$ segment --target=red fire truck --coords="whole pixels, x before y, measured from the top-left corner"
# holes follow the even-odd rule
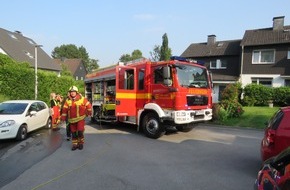
[[[147,59],[141,59],[126,63],[120,63],[104,68],[99,69],[92,73],[87,75],[85,80],[86,96],[92,103],[93,109],[92,121],[98,122],[119,122],[137,125],[137,131],[142,130],[148,138],[158,138],[162,136],[168,127],[175,128],[180,131],[188,131],[193,128],[195,123],[200,122],[207,121],[212,119],[212,86],[211,77],[206,67],[196,63],[187,61],[182,58],[175,57],[168,61],[152,62]]]

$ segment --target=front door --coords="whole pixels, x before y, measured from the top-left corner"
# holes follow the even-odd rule
[[[116,116],[136,116],[136,110],[137,110],[136,106],[137,94],[136,95],[137,89],[137,82],[136,68],[131,67],[127,66],[120,66],[116,67]]]

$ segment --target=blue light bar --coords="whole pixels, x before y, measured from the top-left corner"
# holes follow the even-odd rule
[[[203,65],[205,65],[205,61],[197,60],[197,64],[205,66]]]
[[[178,56],[171,56],[170,59],[173,60],[184,61],[188,62],[188,60],[186,58]]]

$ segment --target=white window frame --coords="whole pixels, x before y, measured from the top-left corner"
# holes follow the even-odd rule
[[[275,63],[275,49],[261,49],[259,50],[253,50],[252,55],[252,64],[271,64]],[[273,53],[273,58],[272,56],[273,60],[272,61],[268,61],[264,62],[261,61],[262,55],[263,52],[267,52],[268,51],[272,51]],[[258,61],[255,61],[255,55],[259,56],[258,57]]]
[[[273,85],[273,78],[257,78],[255,77],[251,79],[251,82],[254,84],[259,84],[263,85],[267,87],[272,87]],[[271,82],[271,84],[266,84],[263,82]]]
[[[227,63],[226,62],[225,60],[218,59],[215,61],[210,61],[210,69],[225,69],[228,67],[222,66],[223,63]],[[215,66],[213,66],[213,63],[215,63]]]

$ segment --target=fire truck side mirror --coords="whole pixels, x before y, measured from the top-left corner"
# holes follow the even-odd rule
[[[170,67],[168,66],[164,66],[163,69],[163,77],[164,79],[168,79],[171,78],[170,71]]]
[[[164,85],[171,86],[172,85],[172,81],[171,76],[170,67],[168,66],[164,66],[163,69],[163,80],[164,78],[163,83]]]
[[[164,79],[163,84],[167,86],[171,86],[172,84],[172,80],[170,79]]]

